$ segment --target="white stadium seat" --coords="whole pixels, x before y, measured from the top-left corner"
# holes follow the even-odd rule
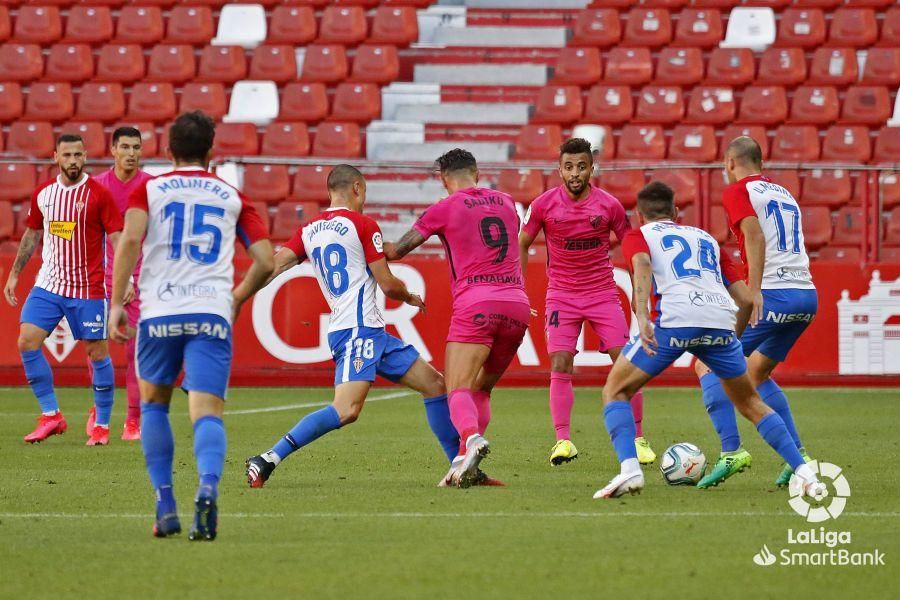
[[[741,7],[732,9],[729,17],[725,40],[719,44],[721,48],[750,48],[756,51],[762,51],[774,43],[776,36],[776,26],[774,13],[771,8],[746,8]]]
[[[231,46],[241,46],[245,48],[255,48],[267,38],[267,29],[264,6],[257,4],[229,4],[223,7],[219,19],[216,37],[210,41],[212,45]]]
[[[241,81],[236,83],[233,89],[228,113],[222,120],[227,123],[234,122],[248,122],[263,126],[276,119],[279,113],[279,101],[277,85],[271,81]]]

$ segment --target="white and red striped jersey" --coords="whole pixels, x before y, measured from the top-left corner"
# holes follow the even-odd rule
[[[752,175],[728,186],[723,193],[723,205],[727,213],[730,226],[738,240],[743,261],[747,262],[744,236],[739,224],[745,218],[754,216],[758,219],[766,241],[765,260],[762,282],[762,289],[814,288],[809,267],[809,260],[805,247],[800,207],[788,190],[760,175]]]
[[[723,268],[718,244],[712,236],[702,229],[678,225],[671,221],[658,221],[645,224],[640,229],[629,231],[622,240],[623,253],[630,268],[634,254],[649,253],[652,267],[652,294],[650,299],[653,319],[656,324],[668,328],[693,327],[734,330],[737,307],[726,289],[733,282],[728,279],[740,274],[739,269]]]
[[[101,299],[106,297],[104,277],[105,249],[105,235],[121,231],[124,222],[109,192],[84,173],[76,184],[68,186],[62,185],[60,176],[41,185],[33,192],[26,225],[29,229],[43,230],[42,264],[35,282],[35,286],[67,298],[86,299]]]
[[[345,208],[330,208],[299,229],[285,246],[295,253],[301,262],[307,258],[313,261],[315,275],[323,294],[331,309],[331,314],[328,332],[361,327],[384,328],[384,319],[376,303],[376,282],[367,264],[384,258],[382,234],[378,225],[373,219]]]
[[[260,217],[248,200],[234,187],[199,167],[184,167],[149,180],[136,189],[129,200],[129,208],[148,212],[147,233],[142,245],[143,261],[139,282],[141,305],[141,319],[184,314],[212,314],[220,316],[230,323],[232,316],[232,291],[234,283],[234,247],[237,238],[247,247],[267,237],[267,231]]]

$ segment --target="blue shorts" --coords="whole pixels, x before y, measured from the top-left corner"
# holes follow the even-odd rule
[[[21,311],[20,322],[32,324],[48,332],[53,332],[61,319],[65,317],[76,340],[101,340],[107,338],[107,301],[103,299],[75,299],[58,295],[34,286],[28,296]]]
[[[224,400],[227,390],[232,358],[232,328],[222,316],[208,314],[186,314],[158,317],[140,321],[138,326],[137,349],[137,369],[139,378],[155,385],[173,386],[183,367],[186,373],[181,387],[187,391],[210,393]]]
[[[762,291],[763,299],[763,319],[754,327],[747,326],[741,338],[745,355],[749,356],[753,351],[758,351],[772,360],[780,362],[785,360],[790,350],[808,326],[817,313],[817,293],[815,289],[768,289]]]
[[[685,352],[689,352],[705,363],[720,379],[729,379],[743,375],[747,371],[746,363],[741,344],[734,332],[728,330],[693,327],[675,328],[665,328],[657,326],[655,332],[658,347],[655,356],[649,356],[645,351],[637,335],[631,338],[622,351],[626,358],[643,371],[654,377],[663,371],[679,358]]]
[[[406,374],[420,355],[415,348],[390,335],[382,328],[359,327],[332,332],[327,335],[336,367],[335,386],[351,381],[366,381],[373,382],[377,374],[395,383]]]

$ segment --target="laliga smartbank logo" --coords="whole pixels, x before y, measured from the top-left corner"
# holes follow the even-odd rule
[[[884,566],[884,553],[877,549],[863,552],[853,551],[848,547],[852,544],[852,532],[830,530],[821,525],[818,529],[796,530],[789,528],[787,532],[787,546],[774,553],[764,544],[762,549],[751,558],[756,565],[768,567],[777,564],[781,566]],[[827,488],[812,499],[804,495],[802,481],[797,475],[792,476],[789,485],[790,498],[788,503],[795,512],[811,523],[819,523],[838,518],[844,510],[851,493],[849,484],[840,467],[830,463],[813,461],[808,464]]]

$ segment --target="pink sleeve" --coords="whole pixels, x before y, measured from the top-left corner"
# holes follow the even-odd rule
[[[522,231],[533,238],[536,237],[543,227],[544,221],[544,214],[543,203],[536,199],[529,206],[526,212],[522,227]]]
[[[307,257],[302,239],[302,228],[298,228],[294,235],[283,245],[292,251],[297,257],[300,262],[303,262]]]
[[[447,219],[447,204],[441,201],[428,208],[419,218],[412,227],[426,239],[436,233],[440,233],[446,225]]]
[[[242,203],[241,212],[239,216],[236,229],[237,235],[245,247],[249,248],[250,246],[258,241],[268,238],[268,231],[259,214],[250,202],[242,195],[240,195]]]
[[[758,216],[751,203],[745,187],[738,185],[731,185],[724,190],[722,202],[728,216],[729,223],[733,229],[737,229],[741,221],[745,218]]]
[[[622,240],[622,245],[623,255],[629,270],[633,270],[633,264],[632,260],[635,255],[639,253],[645,253],[650,255],[650,249],[640,229],[632,229],[625,234]]]
[[[364,251],[366,263],[369,264],[384,258],[383,247],[383,237],[379,225],[372,219],[367,217],[363,217],[362,227],[358,230]]]
[[[610,226],[618,240],[622,241],[631,229],[631,225],[628,219],[623,205],[619,202],[615,201],[612,206],[611,211],[611,219]]]

